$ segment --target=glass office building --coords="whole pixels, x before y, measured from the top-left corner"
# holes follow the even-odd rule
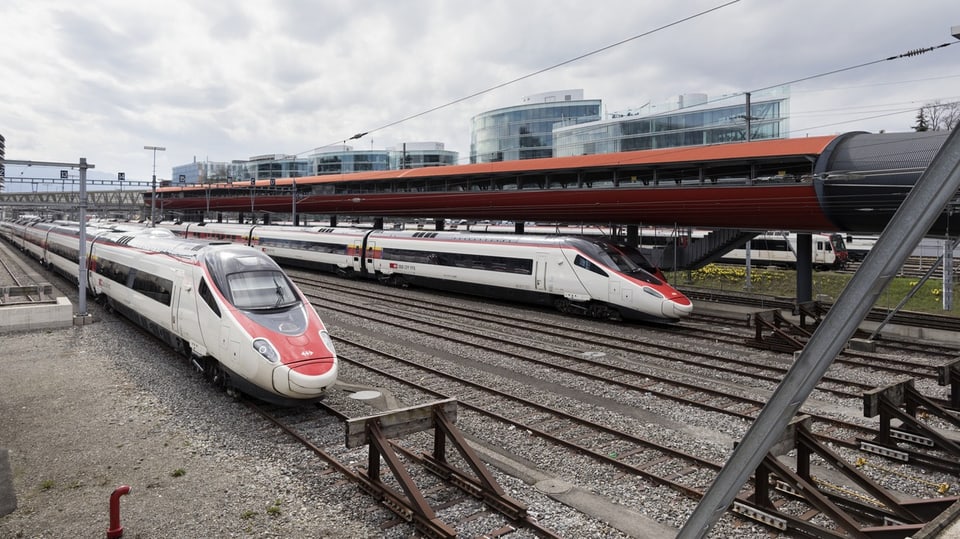
[[[318,148],[310,158],[313,172],[318,175],[387,170],[453,165],[458,163],[459,152],[445,150],[442,142],[409,142],[383,150],[354,150],[351,146],[345,145]]]
[[[310,163],[307,159],[290,156],[270,154],[252,157],[248,160],[235,160],[230,162],[198,161],[173,167],[170,185],[188,185],[212,183],[224,183],[254,180],[301,177],[309,175]]]
[[[479,163],[554,157],[554,125],[559,124],[569,125],[600,120],[601,100],[583,100],[583,90],[556,91],[525,97],[521,105],[493,110],[474,116],[471,120],[471,138],[470,163]]]
[[[553,134],[555,157],[570,156],[747,141],[746,96],[742,94],[710,100],[705,94],[686,94],[655,106],[646,105],[638,110],[612,114],[609,118],[587,124],[569,123],[558,125]],[[785,86],[765,92],[751,95],[750,114],[750,140],[786,138],[788,133],[789,91]]]
[[[397,147],[384,150],[354,150],[350,145],[335,145],[315,149],[309,156],[299,157],[291,155],[271,154],[251,157],[247,160],[235,160],[231,162],[198,161],[173,167],[171,185],[193,185],[211,183],[245,182],[255,180],[305,177],[309,176],[453,165],[458,163],[459,152],[445,150],[442,142],[409,142]]]

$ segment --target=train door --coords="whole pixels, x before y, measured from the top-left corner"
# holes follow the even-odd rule
[[[546,291],[548,287],[547,261],[548,257],[546,253],[536,253],[534,263],[535,290],[540,291]]]
[[[362,247],[364,247],[360,255],[359,267],[357,269],[362,272],[373,276],[378,270],[375,264],[375,259],[382,258],[382,252],[380,248],[378,248],[375,240],[367,240]]]
[[[219,344],[220,311],[205,280],[201,277],[199,281],[199,285],[195,285],[194,279],[188,275],[177,275],[180,277],[177,307],[177,324],[181,338],[189,344],[194,354],[200,356],[208,355],[208,347],[215,348]]]
[[[828,265],[832,263],[832,251],[830,243],[821,238],[817,238],[813,243],[813,265]]]
[[[183,287],[184,276],[182,271],[176,270],[174,273],[174,280],[171,293],[171,330],[176,335],[181,335],[181,330],[179,324],[180,301]]]
[[[372,253],[369,259],[367,259],[368,253],[367,248],[371,254],[375,243],[372,241],[365,247],[363,242],[358,241],[352,245],[348,251],[353,255],[352,258],[353,270],[361,274],[367,271],[373,272]]]

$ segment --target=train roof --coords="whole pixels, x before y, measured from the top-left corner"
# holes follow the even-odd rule
[[[185,258],[196,258],[203,249],[212,245],[235,245],[231,242],[180,238],[171,231],[163,228],[140,228],[134,229],[106,232],[98,235],[98,240],[108,242],[112,244],[132,247],[146,251],[162,253]]]

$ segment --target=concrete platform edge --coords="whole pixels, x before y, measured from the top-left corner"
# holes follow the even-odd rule
[[[4,315],[0,318],[0,333],[30,330],[69,327],[74,325],[73,306],[67,297],[58,297],[56,303],[51,303],[36,305],[13,305],[3,306],[0,310]]]

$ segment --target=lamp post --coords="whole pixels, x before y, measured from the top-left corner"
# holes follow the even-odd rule
[[[150,146],[145,145],[144,149],[153,151],[153,164],[152,187],[150,225],[153,226],[156,224],[155,214],[156,204],[156,151],[165,151],[166,147]]]

